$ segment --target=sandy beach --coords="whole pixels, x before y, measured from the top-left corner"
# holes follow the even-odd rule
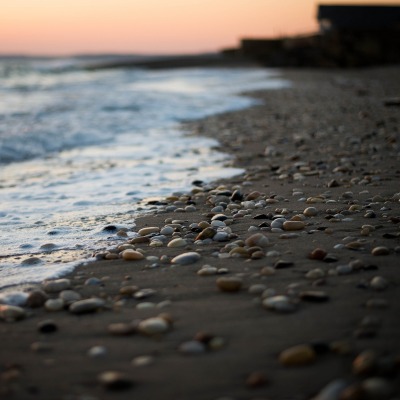
[[[209,400],[316,399],[320,400],[397,399],[400,394],[400,307],[399,302],[400,206],[399,121],[400,67],[360,70],[284,70],[283,76],[293,82],[292,88],[252,93],[264,103],[246,110],[223,114],[182,125],[189,134],[218,138],[221,151],[233,155],[231,165],[245,169],[244,175],[209,184],[194,181],[193,190],[155,201],[148,214],[132,222],[132,229],[139,236],[95,257],[99,260],[80,267],[64,279],[30,286],[28,298],[21,305],[0,305],[0,399],[94,400],[121,399]],[[109,228],[110,236],[126,234]]]

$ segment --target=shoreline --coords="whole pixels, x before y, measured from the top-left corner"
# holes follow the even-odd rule
[[[196,187],[186,195],[167,198],[159,211],[135,219],[136,229],[171,226],[183,247],[166,247],[173,237],[167,233],[165,243],[149,245],[150,235],[127,245],[126,257],[153,257],[134,261],[119,260],[122,247],[97,257],[118,259],[103,260],[80,267],[64,278],[70,281],[68,287],[84,299],[92,297],[101,299],[90,313],[73,314],[65,304],[60,311],[47,312],[42,305],[34,308],[25,307],[22,320],[14,323],[0,322],[4,350],[0,360],[2,393],[22,400],[35,393],[42,399],[116,398],[114,391],[120,389],[119,398],[159,398],[161,392],[164,399],[310,399],[329,383],[336,382],[337,400],[346,387],[362,396],[346,398],[395,398],[399,393],[400,322],[396,317],[400,310],[396,296],[400,282],[398,267],[399,251],[399,155],[398,106],[387,106],[384,100],[397,96],[400,91],[399,67],[348,71],[315,71],[283,70],[283,76],[294,82],[293,88],[255,92],[251,96],[262,99],[265,104],[184,124],[184,131],[219,139],[221,151],[234,155],[234,165],[247,171],[243,175]],[[205,242],[193,243],[207,224],[191,225],[208,222],[218,213],[224,213],[220,242],[204,235]],[[368,368],[357,370],[353,361],[365,350],[375,352]],[[198,253],[188,265],[171,264],[172,258],[186,252]],[[140,322],[159,316],[158,333],[146,333]],[[283,351],[302,344],[295,362],[284,358]],[[288,223],[285,229],[270,226],[279,214]],[[111,384],[98,376],[109,370],[118,372]],[[47,298],[60,298],[60,290],[50,291],[44,287]],[[103,354],[94,355],[87,352],[95,346],[103,346]],[[76,294],[64,293],[65,301],[77,301]],[[220,278],[235,278],[218,284],[226,289],[217,289],[216,280]],[[205,265],[213,266],[201,275],[196,274]],[[241,244],[254,234],[261,235],[246,243]],[[226,203],[221,209],[213,209],[219,202]],[[275,295],[284,296],[279,306]],[[380,390],[379,397],[373,397],[373,390]]]

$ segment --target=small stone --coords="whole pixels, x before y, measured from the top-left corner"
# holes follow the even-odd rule
[[[339,182],[336,181],[338,180],[332,179],[334,180],[329,181],[327,185],[328,187],[329,188],[338,187],[340,186]]]
[[[311,302],[315,302],[319,303],[328,301],[329,300],[329,296],[326,292],[320,291],[302,291],[299,296],[302,300]]]
[[[287,349],[280,353],[279,357],[279,361],[282,365],[291,367],[292,366],[300,366],[310,364],[314,362],[316,358],[316,354],[313,348],[308,345],[304,344],[302,345],[298,345]]]
[[[370,282],[370,287],[375,290],[380,291],[386,290],[389,285],[388,281],[384,278],[380,276],[375,276]]]
[[[107,355],[107,351],[106,347],[102,346],[92,346],[88,351],[88,356],[92,358],[101,358],[106,356]]]
[[[27,307],[34,308],[38,308],[43,306],[48,298],[47,294],[44,291],[40,290],[35,290],[31,292],[30,292],[27,299],[26,304]]]
[[[0,294],[0,304],[5,304],[15,306],[25,306],[27,302],[28,298],[28,293],[17,291],[13,292],[8,292]]]
[[[237,277],[221,277],[216,280],[217,287],[222,291],[225,292],[238,292],[241,288],[243,284],[243,280],[241,278]]]
[[[215,267],[210,266],[208,265],[204,265],[198,272],[197,270],[197,274],[201,276],[205,276],[216,275],[218,271],[219,270]]]
[[[82,299],[81,295],[77,292],[72,290],[65,290],[61,292],[60,291],[59,298],[63,300],[65,304],[69,305],[73,303]]]
[[[135,324],[125,323],[113,323],[108,326],[108,332],[113,335],[118,336],[125,336],[130,335],[136,333],[136,326]]]
[[[318,214],[318,210],[314,207],[307,207],[303,212],[304,215],[308,217],[316,216]]]
[[[254,284],[250,286],[248,290],[249,293],[255,295],[260,295],[267,289],[266,285],[262,284]]]
[[[323,260],[327,254],[328,253],[324,250],[320,248],[317,248],[315,249],[309,253],[309,259],[318,260]]]
[[[138,234],[141,236],[145,236],[154,233],[158,233],[160,232],[160,228],[158,227],[144,227],[138,231]]]
[[[44,306],[47,311],[54,312],[63,310],[65,305],[64,301],[62,299],[58,298],[59,299],[49,299],[46,301]]]
[[[203,231],[199,233],[195,239],[195,240],[199,240],[212,239],[215,235],[217,233],[216,229],[215,229],[211,227],[206,227]]]
[[[197,355],[205,353],[206,349],[206,348],[205,344],[196,340],[192,340],[182,343],[179,347],[179,352],[184,354],[187,355]]]
[[[188,242],[184,239],[180,238],[175,238],[168,243],[167,247],[174,248],[180,247],[184,247],[187,246]]]
[[[268,383],[268,379],[266,374],[262,372],[256,371],[254,372],[253,372],[247,377],[246,382],[245,381],[247,387],[252,388],[258,388],[264,386]]]
[[[24,309],[18,306],[6,305],[0,305],[0,319],[1,319],[7,322],[12,322],[23,319],[26,317],[26,313]]]
[[[282,226],[285,231],[294,231],[301,230],[305,228],[305,223],[301,221],[285,221]]]
[[[139,289],[137,286],[133,285],[127,285],[129,286],[124,286],[120,288],[119,293],[122,295],[127,296],[131,296],[136,293]]]
[[[129,379],[123,374],[119,372],[113,371],[107,371],[102,373],[98,376],[98,380],[101,385],[107,390],[114,391],[126,390],[133,386],[133,382]]]
[[[144,288],[146,289],[142,289],[134,293],[133,297],[138,300],[142,300],[152,296],[156,293],[156,290],[155,290],[151,288]]]
[[[263,248],[269,246],[270,242],[268,238],[264,235],[260,233],[257,233],[252,235],[245,240],[245,245],[249,247],[252,247],[257,246]]]
[[[147,355],[142,355],[144,356],[139,356],[135,357],[132,361],[132,365],[136,367],[144,367],[150,365],[154,363],[155,359],[153,356]]]
[[[361,375],[370,375],[376,372],[378,359],[376,353],[372,350],[365,350],[359,354],[354,360],[352,366],[352,370],[354,374],[358,376]]]
[[[172,259],[171,262],[172,264],[185,265],[193,264],[201,259],[201,255],[199,253],[195,252],[188,252],[177,256]]]
[[[314,400],[337,400],[342,399],[341,395],[344,390],[348,385],[347,381],[341,380],[334,380],[324,387],[316,396],[311,399]],[[352,399],[355,400],[357,399]]]
[[[273,296],[265,298],[262,303],[263,307],[277,312],[284,313],[290,313],[296,311],[297,307],[296,306],[291,300],[289,297],[282,295],[276,295],[278,296]]]
[[[291,261],[285,260],[280,259],[282,260],[278,260],[274,265],[274,268],[277,269],[282,269],[291,267],[295,264]]]
[[[373,256],[377,256],[388,255],[390,254],[390,250],[388,248],[383,246],[379,246],[372,249],[371,253]]]
[[[166,332],[170,329],[170,326],[168,322],[163,318],[158,317],[154,317],[141,321],[138,326],[138,331],[143,334],[148,335],[155,335],[162,334]]]
[[[46,281],[42,284],[43,288],[44,291],[48,293],[57,293],[70,288],[71,286],[71,281],[68,279],[58,279],[56,280]]]
[[[105,301],[99,298],[88,298],[90,299],[81,300],[74,303],[70,305],[69,310],[71,313],[76,314],[81,314],[94,312],[104,307],[105,303]]]
[[[131,249],[127,249],[122,252],[122,258],[127,261],[133,261],[140,260],[144,258],[144,256],[141,252]]]
[[[326,276],[326,274],[323,270],[319,268],[315,268],[307,272],[305,276],[308,279],[318,279],[322,278]]]
[[[166,226],[164,227],[160,230],[160,234],[162,235],[169,236],[173,234],[174,232],[174,228],[170,226]]]
[[[57,331],[58,329],[58,327],[54,320],[45,320],[40,322],[39,322],[37,326],[40,333],[44,333],[48,334],[49,333],[53,333]]]

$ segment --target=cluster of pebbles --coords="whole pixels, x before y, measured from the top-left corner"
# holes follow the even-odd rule
[[[108,251],[95,256],[99,259],[114,260],[140,264],[143,269],[196,266],[193,272],[200,279],[214,276],[214,286],[222,293],[242,292],[251,294],[255,307],[261,307],[270,312],[286,314],[298,312],[304,303],[328,303],[335,292],[331,288],[323,289],[331,278],[373,271],[373,276],[359,281],[358,286],[369,290],[372,295],[365,305],[368,310],[378,310],[390,307],[383,294],[394,283],[379,274],[375,259],[400,253],[400,247],[391,244],[399,235],[396,217],[391,212],[399,203],[400,193],[395,193],[385,198],[369,198],[356,202],[354,196],[340,194],[338,200],[327,194],[308,197],[294,210],[286,206],[289,202],[284,196],[270,195],[257,191],[243,192],[243,187],[201,185],[196,187],[189,193],[169,197],[156,206],[155,215],[174,214],[185,215],[185,219],[165,218],[163,226],[144,226],[136,232],[126,232],[127,241]],[[25,319],[35,309],[41,307],[49,313],[66,312],[77,315],[102,312],[126,306],[125,300],[131,298],[138,300],[136,308],[159,310],[172,304],[167,300],[157,303],[147,301],[156,291],[127,284],[121,286],[117,297],[104,299],[101,295],[84,298],[72,284],[71,279],[66,278],[43,282],[41,289],[23,293],[12,293],[2,296],[0,308],[0,317],[7,322]],[[334,379],[315,399],[356,399],[360,398],[390,399],[395,390],[391,380],[397,374],[400,364],[399,353],[382,356],[367,348],[354,358],[352,368],[357,381],[352,383]],[[310,266],[299,272],[299,280],[290,284],[283,290],[274,289],[272,282],[275,275],[296,267],[298,255],[285,257],[284,248],[293,240],[321,235],[334,236],[336,226],[357,221],[359,229],[326,250],[317,246],[304,255]],[[333,341],[301,344],[282,350],[277,360],[284,367],[297,367],[316,363],[320,354],[351,354],[352,350],[348,341]],[[173,331],[173,317],[167,312],[146,319],[112,323],[106,329],[111,336],[124,336],[138,334],[153,338],[162,336]],[[176,351],[189,355],[205,353],[209,349],[216,350],[225,346],[224,338],[199,332],[193,339],[182,343]],[[228,265],[231,259],[236,259],[244,265],[261,260],[267,261],[255,274],[231,273],[228,267],[216,267],[202,262],[204,258]],[[374,338],[383,322],[376,315],[367,315],[353,331],[354,338]],[[99,381],[107,390],[127,389],[133,386],[125,376],[113,371],[106,371],[99,376]],[[40,333],[52,333],[57,331],[57,323],[50,318],[38,322],[37,328]],[[271,382],[264,376],[255,373],[246,380],[246,386],[261,386]],[[386,214],[375,224],[365,222],[367,209]],[[95,346],[87,352],[92,357],[105,356],[107,348]],[[84,286],[101,288],[102,280],[92,277],[84,281]],[[133,360],[134,366],[155,362],[150,355]],[[48,343],[34,342],[31,347],[35,351],[48,351]],[[361,256],[346,262],[345,253],[355,252]],[[209,211],[196,214],[196,206]],[[377,238],[386,238],[376,246]],[[342,200],[352,198],[350,202]]]
[[[180,305],[170,296],[164,297],[153,288],[137,286],[135,279],[138,273],[150,274],[165,270],[174,275],[178,286],[181,274],[189,275],[193,286],[207,287],[220,299],[237,299],[249,303],[260,318],[282,317],[289,320],[304,312],[331,313],[333,320],[346,317],[335,313],[335,305],[343,301],[338,294],[340,288],[346,287],[349,310],[359,308],[364,315],[338,337],[318,338],[318,320],[315,320],[315,337],[298,342],[296,332],[282,332],[288,346],[268,355],[273,361],[274,368],[294,372],[341,358],[342,370],[336,371],[329,382],[321,382],[315,376],[314,392],[292,393],[292,398],[322,400],[389,400],[397,398],[400,367],[400,347],[374,345],[385,325],[398,333],[398,324],[387,310],[396,309],[393,299],[399,283],[398,263],[400,252],[400,193],[395,178],[399,171],[381,169],[385,162],[399,161],[397,138],[380,123],[375,134],[346,134],[344,128],[336,128],[342,136],[338,137],[321,128],[312,134],[296,133],[290,143],[278,130],[260,153],[261,127],[256,125],[251,139],[233,133],[244,129],[241,120],[235,121],[234,128],[227,129],[231,115],[227,121],[220,117],[217,127],[225,126],[219,136],[223,145],[232,151],[243,145],[248,147],[238,156],[239,164],[246,167],[246,175],[220,184],[193,182],[193,189],[186,193],[177,193],[148,205],[150,213],[136,221],[137,226],[114,233],[120,244],[94,256],[102,264],[109,260],[112,269],[131,267],[130,275],[121,275],[117,284],[111,287],[109,276],[96,276],[90,265],[69,277],[45,282],[29,291],[0,294],[0,319],[7,322],[36,320],[40,335],[55,335],[59,332],[58,317],[85,318],[86,314],[101,318],[107,314],[115,313],[114,321],[103,325],[103,334],[116,341],[121,337],[167,343],[179,334],[181,321],[177,323],[173,313]],[[194,335],[174,343],[173,353],[195,361],[210,354],[224,356],[234,344],[234,335],[230,339],[201,326]],[[136,387],[135,374],[130,369],[156,364],[158,355],[149,353],[136,356],[122,371],[104,369],[97,377],[97,385],[108,391],[125,391]],[[274,389],[274,370],[265,371],[255,370],[242,377],[242,386],[247,390],[262,390],[261,395],[268,397],[269,389]],[[97,344],[93,338],[93,344],[83,356],[92,359],[107,358],[112,349]],[[30,344],[34,353],[51,352],[52,344],[43,339]],[[287,129],[293,129],[294,122],[288,117],[273,115]],[[18,372],[6,370],[1,377],[2,382],[14,381]],[[248,112],[254,123],[262,121],[264,116],[256,108]],[[135,312],[146,317],[133,319],[127,317],[127,310]],[[319,144],[317,152],[309,154],[316,139]],[[359,113],[357,118],[365,122],[367,116]],[[246,140],[255,142],[254,148]],[[312,108],[313,100],[306,103]],[[222,397],[233,400],[237,397]]]

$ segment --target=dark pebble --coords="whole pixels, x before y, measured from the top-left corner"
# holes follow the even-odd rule
[[[53,333],[57,331],[58,330],[58,326],[56,324],[53,320],[46,320],[39,322],[37,326],[38,326],[38,331],[42,333]]]
[[[257,215],[253,217],[253,219],[260,220],[265,219],[269,219],[268,215],[264,214],[257,214]]]
[[[233,201],[242,201],[243,199],[243,195],[239,190],[235,190],[231,196],[230,200]]]
[[[294,263],[290,261],[284,260],[279,260],[274,264],[274,268],[277,269],[281,269],[291,267],[295,264]]]

